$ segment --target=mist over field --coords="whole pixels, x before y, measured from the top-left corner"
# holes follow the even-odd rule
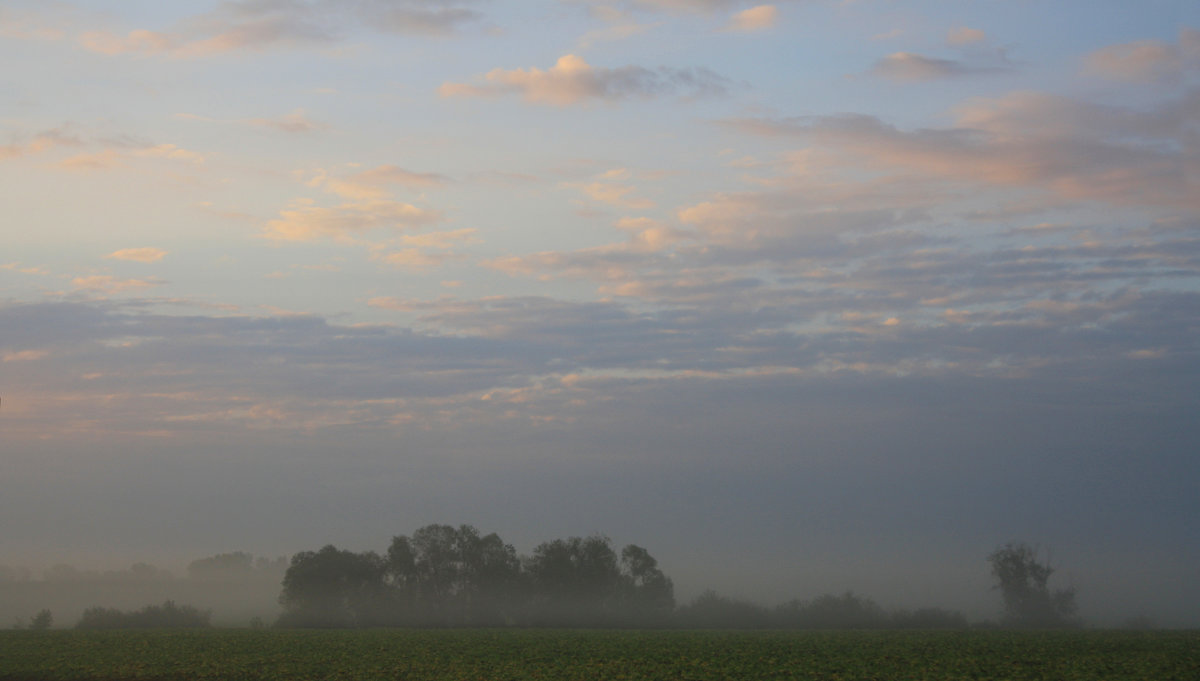
[[[767,607],[852,592],[887,609],[945,608],[981,624],[1006,616],[987,557],[1010,542],[1028,543],[1054,570],[1050,586],[1074,591],[1084,625],[1200,627],[1200,389],[1200,4],[1184,1],[1012,3],[683,0],[539,0],[520,4],[464,0],[192,0],[170,3],[0,2],[0,143],[0,628],[50,609],[61,628],[92,606],[130,610],[171,600],[211,611],[215,625],[276,621],[288,559],[326,547],[385,555],[393,538],[433,524],[471,525],[511,546],[513,576],[549,541],[606,535],[614,547],[643,546],[670,580],[680,609],[709,592]],[[192,562],[238,551],[268,562],[232,579],[191,575]],[[421,580],[389,562],[387,587],[401,594]],[[644,585],[627,564],[613,593]]]

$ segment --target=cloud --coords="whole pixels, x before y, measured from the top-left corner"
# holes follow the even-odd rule
[[[0,161],[39,153],[60,147],[79,147],[85,143],[74,133],[64,126],[39,132],[30,138],[16,140],[4,145],[0,145]]]
[[[594,182],[579,187],[591,200],[621,208],[636,210],[643,210],[653,208],[655,204],[652,200],[629,196],[636,190],[635,186],[601,182]]]
[[[174,160],[180,160],[195,163],[204,163],[205,159],[204,155],[196,152],[181,148],[173,144],[160,144],[136,150],[133,153],[138,156],[164,158]]]
[[[382,31],[416,35],[447,35],[455,32],[463,26],[481,19],[481,14],[469,8],[471,1],[437,0],[367,0],[358,6],[361,21]]]
[[[210,123],[246,125],[262,128],[272,129],[281,132],[292,134],[307,134],[328,130],[330,126],[326,123],[310,119],[304,109],[297,109],[280,117],[269,118],[230,119],[226,120],[190,113],[178,113],[174,116],[180,119]]]
[[[77,289],[106,294],[114,294],[160,286],[167,282],[157,279],[121,279],[108,275],[92,275],[88,276],[77,277],[72,280],[72,285]]]
[[[1171,83],[1178,82],[1188,74],[1193,74],[1200,70],[1200,31],[1187,27],[1182,27],[1176,44],[1153,40],[1140,41],[1109,46],[1093,52],[1086,57],[1087,70],[1093,74],[1116,80],[1135,82],[1160,82]]]
[[[952,29],[948,32],[946,40],[947,44],[953,46],[961,46],[970,45],[986,41],[987,37],[984,31],[964,26],[960,26]]]
[[[484,265],[513,276],[537,276],[544,279],[563,278],[603,282],[604,295],[641,295],[645,290],[643,282],[665,277],[672,280],[678,276],[677,267],[687,267],[691,261],[685,257],[693,254],[682,249],[682,245],[693,242],[697,235],[693,232],[662,221],[644,217],[617,220],[614,226],[627,236],[626,241],[567,252],[548,251],[492,259]]]
[[[665,12],[675,14],[710,14],[752,4],[749,0],[623,0],[616,0],[620,4],[635,10],[654,12]],[[581,0],[590,4],[603,6],[615,4],[610,0]]]
[[[134,248],[122,249],[109,254],[106,258],[139,262],[144,263],[150,263],[162,260],[168,253],[162,249],[151,247]]]
[[[108,55],[130,54],[163,55],[179,58],[195,58],[233,52],[328,45],[340,41],[345,27],[362,27],[381,32],[414,35],[446,35],[454,32],[463,25],[480,19],[480,15],[466,6],[470,1],[457,2],[442,0],[362,0],[351,3],[324,2],[317,0],[229,0],[212,11],[187,18],[165,30],[136,29],[123,34],[102,30],[87,31],[80,36],[79,42],[85,49]]]
[[[739,12],[732,17],[730,22],[724,30],[740,32],[751,32],[765,30],[774,26],[778,18],[778,11],[775,5],[760,5]]]
[[[475,229],[466,228],[457,230],[431,232],[413,235],[403,235],[389,242],[372,246],[372,258],[376,260],[392,266],[405,268],[426,269],[437,267],[448,261],[462,259],[462,255],[453,251],[457,246],[480,243]],[[402,247],[398,250],[391,250],[397,245]]]
[[[594,5],[589,8],[592,17],[599,19],[607,24],[604,28],[592,30],[582,36],[577,42],[579,50],[586,49],[598,43],[620,41],[645,32],[660,24],[643,24],[636,21],[630,12],[610,5]]]
[[[1192,102],[1200,98],[1200,93],[1192,92],[1147,111],[1094,104],[1065,97],[1031,92],[1018,92],[999,98],[976,98],[956,108],[956,127],[902,131],[872,116],[854,115],[783,120],[745,120],[728,122],[743,130],[762,135],[803,137],[851,162],[879,169],[915,171],[939,177],[994,186],[1023,186],[1035,191],[1048,191],[1064,199],[1200,211],[1189,168],[1200,162],[1191,146],[1185,143],[1197,118]]]
[[[258,118],[247,120],[252,125],[274,129],[282,132],[300,134],[323,131],[330,127],[326,124],[314,121],[307,117],[303,109],[296,110],[279,118],[269,119]]]
[[[536,68],[508,70],[494,69],[483,76],[482,80],[474,83],[444,83],[438,90],[443,97],[468,96],[480,97],[519,94],[528,102],[558,106],[569,106],[595,100],[614,101],[631,98],[647,99],[665,96],[701,97],[725,95],[730,82],[706,68],[676,69],[664,67],[654,70],[633,66],[614,68],[593,67],[577,55],[564,55],[548,71]]]
[[[56,41],[65,38],[65,32],[60,25],[62,21],[61,17],[52,17],[52,13],[60,13],[65,10],[69,12],[72,8],[61,6],[50,6],[51,14],[44,14],[41,7],[38,12],[25,11],[18,8],[5,7],[0,9],[0,37],[24,40],[37,40]]]
[[[141,158],[180,161],[196,164],[203,164],[206,159],[203,154],[171,144],[155,144],[123,136],[93,139],[91,143],[103,147],[99,150],[80,153],[58,161],[55,165],[59,168],[70,171],[88,171],[105,170],[124,166],[131,160]],[[31,153],[58,146],[67,146],[78,147],[90,144],[79,138],[73,137],[63,140],[39,137],[19,153]]]
[[[896,52],[881,59],[873,66],[869,74],[898,82],[917,82],[961,76],[980,71],[971,68],[958,61],[928,57],[909,52]]]
[[[16,362],[37,361],[48,357],[50,353],[44,350],[26,350],[14,352],[5,352],[0,357],[0,361],[5,362]]]
[[[730,124],[800,146],[769,166],[775,174],[753,178],[754,191],[718,191],[678,209],[670,218],[627,217],[615,224],[629,239],[570,251],[545,251],[493,259],[485,264],[512,276],[594,282],[599,296],[689,319],[688,333],[720,335],[720,329],[756,329],[754,342],[724,337],[723,351],[784,367],[787,352],[770,344],[802,334],[820,358],[792,365],[796,370],[908,374],[942,370],[1013,374],[1033,371],[1050,351],[1033,337],[1064,325],[1084,331],[1091,324],[1105,325],[1136,304],[1123,295],[1148,296],[1147,277],[1169,287],[1183,287],[1200,277],[1200,240],[1171,225],[1190,220],[1175,211],[1198,209],[1183,172],[1194,115],[1189,95],[1148,110],[1097,105],[1054,95],[1018,93],[998,99],[970,99],[955,109],[953,126],[905,131],[868,115],[734,121]],[[960,331],[985,344],[988,362],[978,363],[967,354],[933,360],[918,351],[920,334],[947,344]],[[837,351],[823,342],[854,337],[873,347],[889,346],[906,356],[886,360],[855,355],[848,345]],[[1016,210],[993,225],[968,224],[981,205],[1010,206]],[[1147,221],[1156,215],[1176,215],[1176,221],[1145,229],[1129,226],[1129,211]],[[1028,347],[1015,354],[1004,354],[1012,334],[1028,334]],[[618,172],[595,177],[597,184],[622,187],[628,175]],[[1156,344],[1140,343],[1112,354],[1127,359]],[[1025,224],[1054,223],[1054,228],[1016,229],[1010,223],[1018,214]]]
[[[462,244],[479,243],[477,236],[478,230],[470,228],[456,230],[432,232],[413,235],[401,235],[398,241],[409,246],[423,248],[447,249]]]
[[[57,167],[71,171],[88,171],[108,169],[122,165],[123,154],[113,149],[107,149],[99,152],[78,154],[58,162]]]
[[[418,269],[427,269],[437,267],[449,260],[461,257],[452,253],[433,253],[415,248],[409,248],[384,254],[378,257],[379,261],[395,267]]]
[[[195,17],[172,31],[160,31],[137,29],[123,35],[105,31],[89,31],[80,36],[80,45],[88,50],[111,56],[126,54],[145,55],[164,55],[177,58],[197,58],[238,51],[257,51],[275,48],[286,48],[333,43],[335,36],[314,20],[303,16],[278,12],[241,12],[231,8],[248,6],[245,4],[227,4],[228,11]]]
[[[0,263],[0,270],[5,270],[17,272],[24,274],[37,275],[46,275],[50,272],[43,267],[37,266],[25,266],[20,262]]]
[[[661,251],[675,244],[690,238],[689,233],[658,220],[643,217],[639,218],[623,218],[617,221],[615,226],[631,235],[630,249],[641,251]]]
[[[81,35],[79,40],[82,47],[90,51],[111,56],[128,53],[154,53],[165,52],[171,49],[176,39],[165,34],[146,30],[134,30],[123,36],[105,31],[90,31]]]
[[[279,218],[268,222],[263,234],[271,239],[289,241],[307,241],[328,237],[344,240],[379,229],[405,230],[431,225],[444,220],[441,212],[390,198],[391,190],[396,187],[427,189],[441,185],[450,179],[438,174],[414,172],[392,165],[383,165],[342,177],[333,177],[321,168],[304,183],[346,200],[338,206],[321,206],[311,199],[298,199],[288,208],[281,211]]]
[[[440,212],[420,208],[411,204],[385,199],[369,199],[355,202],[349,202],[333,207],[316,206],[306,202],[297,202],[290,208],[280,211],[280,217],[267,223],[264,234],[268,238],[286,241],[309,241],[325,237],[344,239],[378,229],[402,230],[433,224],[442,220]]]
[[[50,304],[0,305],[0,325],[7,329],[0,352],[14,360],[55,355],[55,366],[36,380],[57,392],[72,391],[97,424],[175,429],[264,427],[247,411],[268,406],[283,415],[269,427],[318,429],[348,422],[391,431],[398,416],[452,423],[479,416],[481,396],[530,389],[524,409],[560,416],[570,408],[561,389],[580,390],[576,397],[611,399],[636,386],[655,391],[702,385],[765,389],[831,379],[825,386],[861,384],[858,378],[940,383],[971,379],[996,387],[1022,377],[1054,384],[1068,376],[1094,385],[1103,376],[1149,360],[1169,367],[1193,362],[1186,330],[1200,310],[1200,297],[1191,291],[1135,290],[1098,280],[1065,297],[1056,286],[1063,264],[1084,276],[1090,263],[1116,253],[991,251],[973,254],[967,246],[930,252],[900,250],[879,261],[834,258],[848,272],[797,288],[781,280],[736,280],[732,270],[697,269],[699,252],[682,253],[685,263],[673,281],[680,295],[659,297],[660,305],[648,309],[640,300],[579,302],[540,296],[495,296],[473,299],[416,300],[384,295],[369,299],[372,307],[417,317],[417,328],[335,324],[312,315],[230,316],[154,314],[137,305]],[[1131,280],[1157,268],[1165,254],[1128,253]],[[956,299],[917,301],[927,292],[964,295]],[[644,220],[622,225],[632,231],[662,227]],[[100,376],[84,385],[73,379],[85,370]],[[179,397],[146,401],[139,397],[149,393]],[[684,285],[708,295],[685,298]],[[413,235],[413,244],[427,245],[430,235]]]
[[[448,177],[435,173],[410,171],[394,165],[386,164],[341,178],[329,177],[325,171],[320,171],[307,183],[311,186],[319,186],[330,192],[342,197],[355,200],[380,198],[387,195],[391,187],[416,188],[423,189],[437,187],[449,182]]]

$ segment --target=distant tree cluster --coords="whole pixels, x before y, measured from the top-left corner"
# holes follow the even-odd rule
[[[187,628],[201,628],[210,626],[211,613],[186,605],[177,605],[172,601],[167,601],[160,605],[151,605],[132,612],[126,612],[111,608],[95,607],[85,610],[76,628],[81,629]]]
[[[230,581],[245,580],[261,575],[271,576],[284,573],[289,563],[285,557],[273,559],[262,557],[255,558],[252,554],[240,551],[227,553],[223,553],[192,561],[187,567],[188,578],[194,581]]]
[[[126,569],[118,570],[98,570],[82,569],[66,564],[55,564],[41,572],[40,579],[27,567],[0,565],[0,584],[26,583],[37,582],[60,584],[80,584],[84,583],[114,585],[179,583],[179,579],[168,570],[142,562],[136,562]],[[248,581],[259,579],[277,580],[288,567],[288,559],[284,557],[269,558],[240,551],[222,553],[192,561],[187,567],[186,579],[195,582],[230,581]]]
[[[599,535],[555,540],[538,545],[531,556],[522,558],[496,534],[481,535],[473,526],[428,525],[407,536],[396,536],[384,555],[373,552],[356,553],[331,546],[294,555],[284,577],[280,601],[285,610],[278,624],[293,627],[447,626],[650,626],[669,623],[675,605],[672,581],[657,567],[657,561],[643,548],[629,544],[618,554],[608,538]]]
[[[722,596],[712,591],[707,591],[688,604],[679,608],[676,620],[679,626],[699,628],[842,629],[963,629],[969,626],[966,617],[962,613],[938,608],[886,611],[874,601],[848,591],[840,595],[827,594],[808,601],[795,599],[773,608]]]

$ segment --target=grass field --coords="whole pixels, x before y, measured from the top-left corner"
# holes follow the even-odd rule
[[[0,681],[78,680],[133,681],[334,679],[489,680],[662,679],[685,680],[776,679],[866,680],[1063,679],[1160,681],[1200,679],[1200,632],[1014,632],[992,631],[920,632],[775,632],[510,630],[423,630],[319,631],[227,630],[177,631],[148,630],[140,631],[0,631]]]

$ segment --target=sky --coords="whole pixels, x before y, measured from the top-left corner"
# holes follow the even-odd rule
[[[0,1],[0,548],[3,565],[182,563],[217,551],[283,555],[327,545],[374,551],[428,523],[472,524],[528,552],[542,540],[599,533],[650,549],[685,600],[706,588],[766,603],[853,589],[891,607],[935,605],[996,617],[985,556],[1008,540],[1037,544],[1058,569],[1050,584],[1077,588],[1081,614],[1098,622],[1145,614],[1163,624],[1200,626],[1200,388],[1200,5],[1189,0],[1108,1],[674,0],[187,0]]]

